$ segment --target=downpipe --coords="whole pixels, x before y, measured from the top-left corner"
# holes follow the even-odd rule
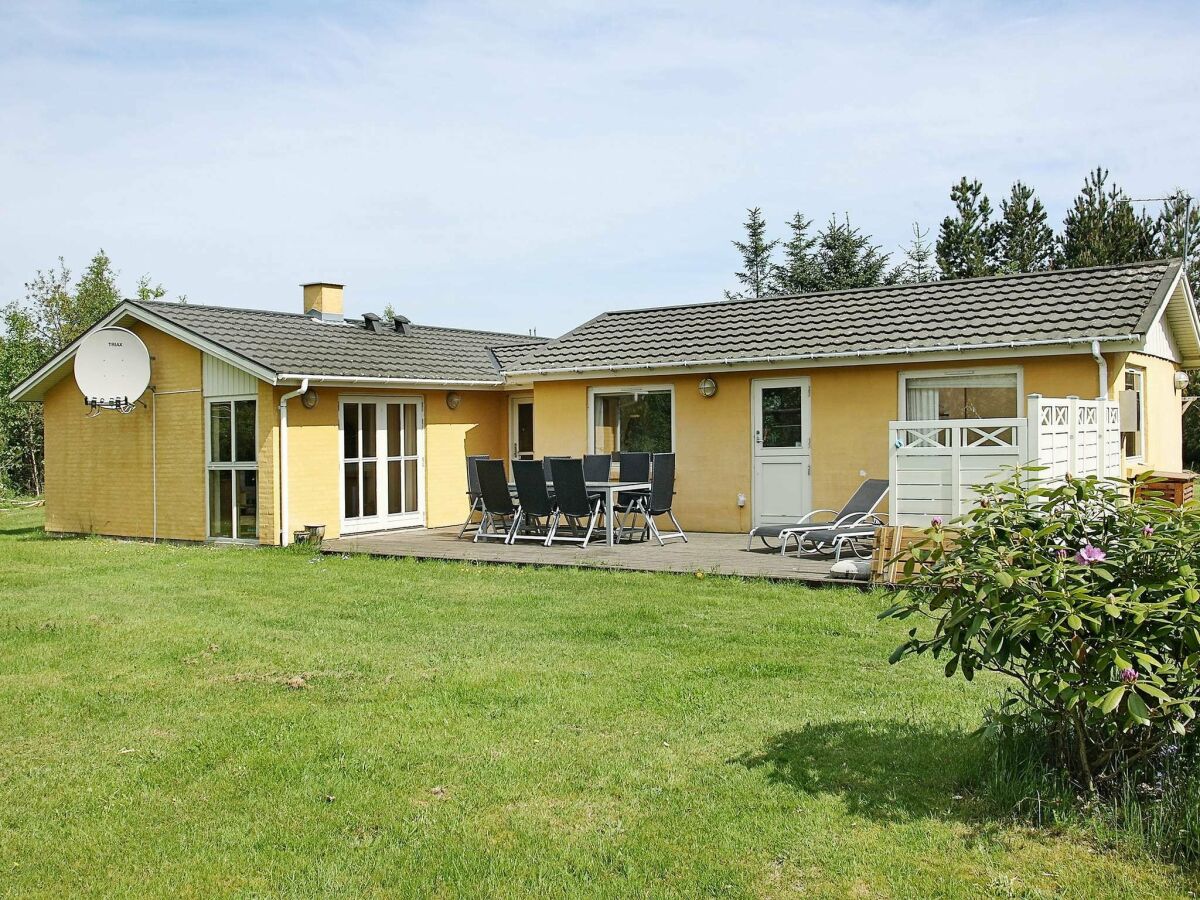
[[[288,491],[288,414],[287,405],[288,401],[305,393],[308,389],[309,379],[305,377],[298,388],[281,396],[279,402],[280,440],[280,461],[279,465],[280,483],[280,546],[288,546],[290,542]]]
[[[1092,340],[1091,345],[1091,353],[1098,366],[1099,391],[1097,397],[1098,400],[1107,400],[1109,387],[1108,384],[1108,370],[1107,363],[1100,349],[1100,345],[1098,340]]]

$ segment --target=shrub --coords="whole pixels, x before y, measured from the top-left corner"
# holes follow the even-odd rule
[[[948,530],[936,520],[904,564],[905,582],[881,617],[903,619],[918,615],[934,622],[931,636],[915,627],[890,658],[893,663],[912,653],[946,657],[946,676],[959,673],[969,681],[978,670],[990,670],[1013,678],[1014,689],[986,724],[992,732],[1032,726],[1044,732],[1055,762],[1066,767],[1076,781],[1090,790],[1122,769],[1156,758],[1193,728],[1200,691],[1200,506],[1175,507],[1153,497],[1151,484],[1078,477],[1056,485],[1040,484],[1030,477],[1037,469],[1020,469],[1007,480],[982,489],[978,506]],[[1132,485],[1149,499],[1127,500]]]

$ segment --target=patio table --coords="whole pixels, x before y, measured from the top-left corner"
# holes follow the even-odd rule
[[[652,484],[648,481],[586,481],[587,491],[591,494],[600,493],[604,494],[605,512],[605,542],[607,546],[614,546],[614,528],[616,495],[621,492],[646,492],[650,490]],[[509,483],[510,490],[515,491],[515,483]]]

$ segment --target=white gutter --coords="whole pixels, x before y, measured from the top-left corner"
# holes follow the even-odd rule
[[[308,390],[308,379],[304,378],[298,388],[281,396],[279,402],[280,436],[280,461],[279,465],[280,481],[280,546],[287,546],[290,542],[288,507],[288,447],[287,402],[291,399],[301,395]]]
[[[1027,347],[1088,345],[1101,342],[1134,343],[1140,342],[1143,336],[1138,333],[1100,337],[1086,337],[1067,340],[1053,340],[1017,341],[962,344],[851,352],[817,352],[786,356],[731,357],[705,360],[688,360],[596,366],[510,370],[505,372],[505,376],[528,375],[545,375],[557,373],[571,373],[575,374],[612,372],[624,370],[645,370],[665,368],[711,367],[761,363],[771,365],[826,359],[855,359],[869,357],[904,357],[909,355],[957,352],[961,353],[993,349],[1017,349]]]
[[[378,384],[455,386],[466,387],[502,387],[503,383],[499,380],[493,381],[442,379],[399,378],[371,376],[327,376],[298,373],[284,373],[276,376],[276,383],[300,381],[318,384],[350,384],[365,383]]]
[[[1100,345],[1098,340],[1093,340],[1091,344],[1091,353],[1098,366],[1099,389],[1098,396],[1099,400],[1108,400],[1108,372],[1107,363],[1100,350]]]

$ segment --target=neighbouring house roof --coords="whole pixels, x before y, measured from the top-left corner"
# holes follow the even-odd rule
[[[280,375],[298,374],[322,377],[494,383],[502,383],[502,373],[490,350],[512,345],[530,348],[541,342],[532,336],[411,324],[407,334],[400,334],[385,320],[378,334],[365,327],[362,320],[323,322],[307,315],[250,309],[151,301],[135,303],[176,324],[196,333]]]
[[[531,349],[505,369],[508,376],[658,368],[953,351],[1106,341],[1134,344],[1145,336],[1169,298],[1179,285],[1180,262],[1176,260],[1115,266],[766,297],[607,312],[555,340]],[[1200,365],[1200,341],[1194,326],[1184,348],[1185,364]],[[1194,309],[1184,312],[1195,326]]]

